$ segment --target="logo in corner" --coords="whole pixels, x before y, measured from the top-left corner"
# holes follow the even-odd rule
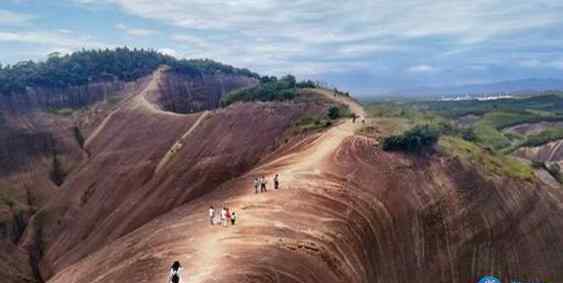
[[[484,276],[486,277],[482,277],[478,282],[479,283],[501,283],[501,281],[495,277],[493,276]]]

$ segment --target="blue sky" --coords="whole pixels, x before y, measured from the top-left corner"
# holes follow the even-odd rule
[[[317,0],[225,0],[2,0],[0,4],[0,63],[9,64],[26,59],[42,60],[53,51],[69,52],[83,48],[101,48],[123,46],[157,49],[178,57],[195,58],[209,58],[239,67],[246,67],[263,74],[282,75],[290,72],[302,79],[321,80],[359,95],[380,94],[391,90],[424,86],[455,85],[527,78],[560,78],[563,71],[563,0],[352,0],[347,1]]]

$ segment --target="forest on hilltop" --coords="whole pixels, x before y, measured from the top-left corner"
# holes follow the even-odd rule
[[[177,59],[154,50],[138,49],[131,49],[125,47],[113,49],[83,50],[65,55],[53,52],[45,62],[23,61],[12,65],[0,66],[0,93],[4,95],[11,95],[24,92],[29,87],[60,88],[83,85],[94,82],[111,81],[115,80],[130,81],[138,79],[151,73],[162,65],[169,65],[175,72],[196,76],[207,74],[219,73],[240,75],[259,78],[259,75],[246,69],[241,69],[219,63],[209,59]]]

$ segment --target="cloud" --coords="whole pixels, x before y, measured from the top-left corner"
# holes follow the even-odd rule
[[[157,51],[163,54],[168,55],[175,57],[180,57],[179,53],[175,50],[170,48],[161,48],[157,50]]]
[[[556,59],[552,59],[548,61],[545,61],[537,59],[532,59],[524,60],[520,62],[519,63],[520,66],[533,69],[542,68],[550,68],[554,69],[563,70],[563,58],[560,58]]]
[[[435,67],[428,65],[415,65],[417,66],[412,66],[407,69],[408,72],[419,73],[423,73],[436,71],[437,70]]]
[[[35,16],[28,14],[17,13],[15,12],[0,9],[0,27],[3,26],[19,26],[29,24],[35,17]]]
[[[144,37],[152,35],[158,33],[158,31],[149,29],[131,28],[123,24],[117,24],[115,27],[116,29],[124,31],[129,35],[132,36],[140,37]]]
[[[535,29],[553,26],[562,23],[563,5],[554,0],[513,0],[509,5],[503,0],[408,0],[404,1],[384,0],[327,1],[323,0],[280,1],[272,0],[257,1],[251,0],[194,0],[190,1],[178,0],[158,1],[136,0],[73,0],[83,6],[114,5],[128,14],[170,25],[181,30],[171,37],[173,41],[184,44],[191,54],[211,56],[215,59],[236,62],[246,62],[245,68],[260,64],[249,59],[263,60],[268,58],[274,62],[295,63],[307,63],[317,66],[327,60],[352,60],[360,62],[364,59],[379,55],[386,56],[394,52],[416,51],[421,46],[427,47],[432,44],[441,44],[448,50],[442,50],[442,54],[451,50],[451,56],[462,56],[456,50],[467,50],[498,39]],[[129,31],[130,35],[145,36],[153,33],[149,30],[134,30],[120,25],[119,29]]]
[[[53,50],[61,50],[65,51],[76,50],[83,48],[103,48],[110,47],[110,45],[94,41],[92,37],[88,36],[73,36],[62,33],[54,32],[43,32],[0,32],[0,42],[11,43],[23,43],[28,44],[41,45]]]

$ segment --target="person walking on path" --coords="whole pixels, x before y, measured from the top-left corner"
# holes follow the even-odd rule
[[[263,192],[267,192],[267,181],[263,175],[261,178],[261,180],[260,184],[261,188],[260,191]]]
[[[254,185],[256,195],[258,192],[259,194],[260,184],[260,179],[257,177],[255,177],[254,181]]]
[[[182,282],[181,273],[183,269],[183,268],[179,262],[180,261],[175,261],[172,265],[170,269],[169,276],[169,283],[178,283]]]
[[[221,221],[224,227],[225,225],[226,227],[227,222],[226,221],[226,217],[227,211],[225,207],[224,207],[221,212]]]
[[[235,225],[237,219],[237,215],[235,211],[232,211],[231,218],[231,224],[234,225]]]
[[[276,174],[273,179],[274,185],[274,189],[277,190],[279,189],[279,174]]]
[[[215,210],[213,206],[210,206],[209,211],[209,220],[211,225],[214,225],[214,222]]]

